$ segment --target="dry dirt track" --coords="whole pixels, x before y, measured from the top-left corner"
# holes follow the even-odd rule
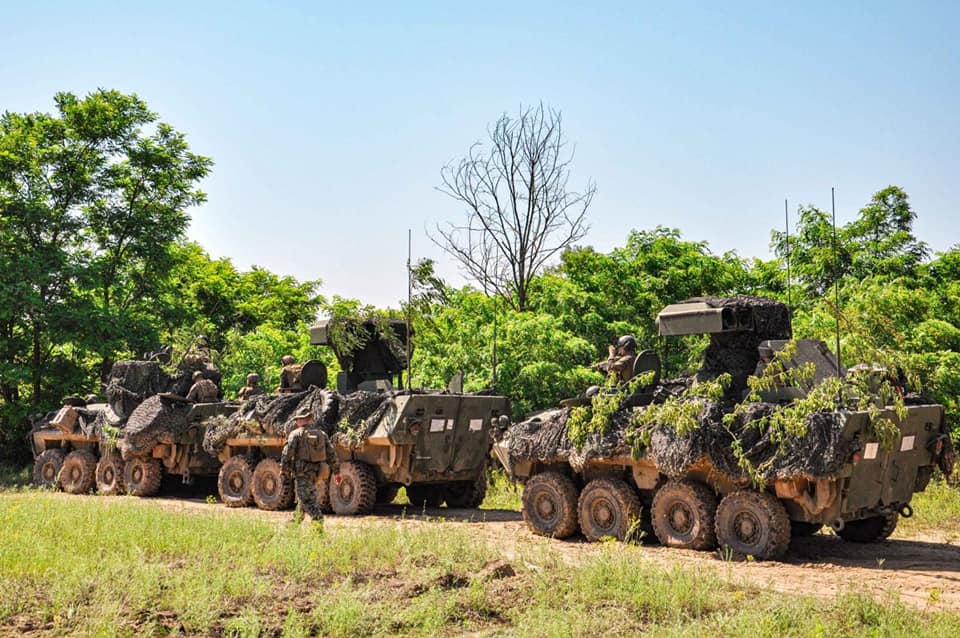
[[[671,549],[657,546],[621,547],[636,557],[638,568],[646,564],[712,573],[737,584],[752,585],[784,592],[832,598],[838,593],[849,591],[883,596],[894,592],[906,603],[920,608],[960,611],[960,544],[943,536],[905,537],[895,533],[891,540],[875,544],[849,544],[828,533],[795,540],[784,560],[779,562],[730,563],[717,559],[713,553]],[[573,565],[598,552],[599,546],[579,540],[559,541],[535,536],[528,531],[518,512],[501,510],[432,510],[411,512],[405,505],[378,506],[374,514],[360,517],[328,516],[325,524],[331,528],[359,529],[374,525],[420,526],[447,525],[469,528],[471,535],[484,540],[507,560],[536,570],[537,563],[556,559]],[[248,516],[283,522],[292,521],[292,512],[265,512],[253,508],[228,509],[221,505],[208,503],[201,497],[185,494],[178,497],[159,497],[146,501],[168,510],[218,512],[228,516]]]

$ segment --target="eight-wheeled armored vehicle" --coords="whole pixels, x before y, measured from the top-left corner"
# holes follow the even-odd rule
[[[898,411],[888,405],[876,410],[852,410],[839,406],[800,415],[806,427],[786,438],[769,429],[769,415],[806,397],[818,381],[845,373],[822,341],[792,341],[788,310],[781,304],[757,298],[736,297],[724,299],[697,299],[667,307],[657,317],[660,335],[709,334],[711,340],[696,378],[702,384],[726,372],[731,377],[723,399],[691,398],[699,424],[682,431],[668,424],[645,423],[642,416],[652,403],[675,401],[692,391],[689,380],[638,388],[606,432],[589,435],[580,447],[570,441],[566,427],[573,408],[543,412],[512,426],[493,449],[512,477],[524,484],[523,515],[533,532],[563,539],[579,530],[590,540],[608,537],[623,539],[642,528],[668,546],[708,550],[718,546],[734,555],[768,559],[783,555],[793,535],[809,535],[829,524],[845,540],[867,542],[888,537],[900,516],[911,516],[911,495],[925,488],[938,462],[948,472],[952,464],[943,406],[914,399]],[[768,360],[781,360],[781,371],[806,365],[809,382],[793,388],[775,381],[763,389],[762,401],[736,407],[747,391],[749,377],[762,372]],[[881,442],[875,426],[879,418],[895,425],[896,435]]]
[[[230,505],[247,505],[254,501],[260,508],[273,509],[290,504],[293,485],[279,473],[279,458],[296,425],[292,415],[307,405],[317,419],[315,427],[331,439],[341,468],[336,480],[328,473],[319,437],[307,437],[298,449],[304,463],[316,462],[316,471],[296,478],[296,496],[306,512],[368,513],[376,503],[390,503],[403,485],[413,506],[478,507],[486,492],[486,470],[494,428],[501,427],[509,415],[509,400],[501,396],[445,391],[403,390],[402,374],[406,369],[406,325],[401,321],[354,321],[341,319],[346,343],[339,342],[336,324],[328,320],[311,327],[311,344],[333,347],[341,368],[336,380],[336,392],[324,389],[324,383],[301,383],[303,391],[279,396],[260,396],[248,402],[222,427],[211,429],[204,446],[224,463],[220,478],[221,500]],[[257,475],[264,463],[273,469]]]

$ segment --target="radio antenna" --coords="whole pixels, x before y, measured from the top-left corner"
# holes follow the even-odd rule
[[[788,310],[792,308],[791,279],[791,254],[789,224],[788,202],[785,198],[785,227],[786,249],[787,282],[787,302]]]
[[[411,344],[412,335],[411,328],[412,288],[412,230],[408,228],[408,256],[407,263],[408,285],[408,295],[406,313],[406,340],[405,338],[406,348],[407,382],[407,389],[412,391],[412,367]]]
[[[841,377],[841,341],[840,320],[841,306],[840,308],[839,267],[839,256],[837,242],[836,211],[835,210],[835,189],[831,186],[831,203],[832,211],[833,241],[835,289],[836,329],[836,367],[837,377]]]

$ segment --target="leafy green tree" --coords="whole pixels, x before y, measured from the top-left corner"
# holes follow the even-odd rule
[[[0,317],[0,364],[4,373],[0,385],[4,422],[22,424],[23,415],[79,387],[97,389],[95,382],[81,383],[94,364],[102,375],[115,353],[142,343],[141,334],[148,330],[152,298],[169,242],[182,235],[188,221],[186,209],[204,198],[194,185],[209,171],[210,160],[190,153],[182,135],[158,119],[137,96],[100,89],[83,98],[64,92],[55,96],[56,114],[6,112],[0,119],[0,297],[9,304]]]

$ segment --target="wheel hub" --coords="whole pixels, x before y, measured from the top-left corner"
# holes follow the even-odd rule
[[[693,527],[693,522],[694,518],[692,513],[686,504],[677,502],[671,505],[668,512],[668,520],[672,528],[677,532],[681,534],[689,533]]]
[[[264,492],[268,495],[272,496],[276,494],[277,490],[277,483],[275,477],[271,475],[267,475],[263,480],[262,486]]]
[[[52,463],[47,463],[43,467],[42,475],[46,481],[51,481],[55,480],[56,476],[56,470]]]
[[[750,512],[740,512],[734,517],[733,526],[734,533],[739,541],[747,545],[755,544],[759,539],[762,528],[760,522],[754,514]]]
[[[352,482],[346,480],[342,480],[339,487],[339,492],[340,496],[343,501],[348,501],[352,500],[354,490]]]
[[[242,475],[238,472],[230,474],[229,484],[232,489],[238,492],[243,488],[245,482]]]
[[[103,477],[106,483],[113,483],[115,478],[115,474],[114,470],[112,466],[107,466],[103,472]]]
[[[614,513],[609,503],[604,500],[601,500],[594,505],[591,512],[593,520],[600,528],[607,528],[611,527],[614,519]]]
[[[135,483],[141,482],[143,478],[143,469],[139,466],[135,466],[131,474],[133,479]]]
[[[536,511],[541,518],[549,520],[553,518],[557,510],[553,500],[545,495],[541,495],[536,502]]]

